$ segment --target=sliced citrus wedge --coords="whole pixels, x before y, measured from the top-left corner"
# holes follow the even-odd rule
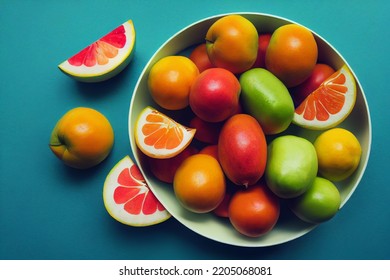
[[[147,226],[160,223],[168,219],[171,215],[158,200],[151,191],[144,179],[137,165],[135,165],[128,155],[126,156],[116,164],[108,174],[104,183],[103,192],[103,199],[106,210],[114,219],[124,224],[132,226]]]
[[[292,122],[299,126],[311,129],[320,130],[326,129],[337,126],[339,124],[351,113],[356,101],[356,82],[351,72],[346,64],[327,79],[314,91],[295,109],[295,113]]]
[[[129,20],[116,28],[75,55],[61,63],[58,67],[61,71],[77,80],[85,82],[97,82],[106,80],[116,75],[126,67],[132,59],[135,48],[135,43],[136,35],[133,22]]]
[[[135,125],[135,140],[138,147],[145,155],[154,158],[171,158],[183,151],[191,142],[197,129],[192,128],[188,128],[178,123],[171,118],[153,108],[148,106],[140,114]]]

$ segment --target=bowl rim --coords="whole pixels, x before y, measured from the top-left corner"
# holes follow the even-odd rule
[[[128,118],[128,132],[131,149],[134,158],[151,190],[160,201],[160,198],[142,166],[141,161],[137,155],[137,148],[134,140],[132,122],[131,123],[132,110],[134,106],[137,91],[150,68],[159,58],[165,56],[163,50],[177,38],[184,33],[204,23],[214,21],[224,16],[238,14],[247,17],[264,17],[271,18],[275,20],[287,23],[294,23],[303,26],[312,32],[315,37],[316,37],[331,49],[348,67],[352,73],[356,81],[357,90],[361,92],[362,103],[367,113],[367,132],[368,136],[366,144],[366,153],[360,164],[361,168],[359,173],[355,180],[354,186],[350,190],[348,194],[344,198],[340,206],[340,210],[345,205],[355,191],[358,185],[359,185],[367,167],[371,150],[372,140],[372,127],[369,107],[364,90],[357,76],[348,62],[334,46],[325,39],[310,28],[295,21],[287,18],[267,13],[253,12],[229,12],[209,16],[198,20],[182,28],[169,37],[153,54],[148,60],[140,74],[131,96]],[[197,228],[188,225],[184,218],[173,214],[171,215],[182,224],[194,232],[204,237],[222,243],[242,247],[263,247],[272,246],[288,242],[296,239],[306,234],[316,228],[317,224],[308,224],[306,229],[288,238],[284,239],[279,242],[230,242],[222,241],[215,237],[204,233]],[[181,48],[176,50],[170,50],[169,53],[178,53],[185,49]],[[169,208],[162,200],[161,202],[169,212]],[[187,47],[195,44],[190,43]]]

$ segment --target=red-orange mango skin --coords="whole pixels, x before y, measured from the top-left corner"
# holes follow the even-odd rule
[[[238,185],[242,185],[247,186],[255,184],[264,174],[267,158],[267,142],[263,131],[260,125],[255,118],[247,114],[236,114],[228,119],[223,126],[219,137],[218,146],[218,156],[222,167],[227,177],[233,182]]]

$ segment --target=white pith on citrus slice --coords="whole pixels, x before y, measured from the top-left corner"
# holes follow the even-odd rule
[[[124,69],[130,62],[133,56],[135,48],[136,35],[133,22],[129,20],[116,28],[78,53],[63,62],[58,66],[61,71],[77,80],[85,82],[98,82],[106,80],[116,75]]]
[[[124,224],[132,226],[147,226],[160,223],[171,217],[170,213],[163,206],[154,195],[146,183],[137,165],[135,165],[129,156],[126,156],[116,164],[108,174],[104,183],[103,192],[103,199],[106,210],[114,219]]]
[[[178,123],[171,118],[153,108],[148,106],[140,114],[135,125],[135,140],[138,147],[143,153],[152,158],[169,158],[178,154],[186,148],[191,142],[197,129],[192,128],[188,128]]]
[[[319,130],[331,128],[341,123],[351,113],[356,101],[356,82],[351,72],[346,65],[345,65],[327,79],[314,91],[295,109],[295,113],[293,119],[293,123],[302,127]]]

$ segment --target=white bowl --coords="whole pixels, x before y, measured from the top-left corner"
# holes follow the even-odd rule
[[[178,202],[174,194],[172,185],[161,182],[153,176],[144,161],[141,153],[136,146],[133,132],[136,119],[142,110],[147,106],[151,106],[164,112],[152,99],[148,91],[147,80],[149,71],[154,63],[163,57],[177,54],[204,41],[205,35],[209,27],[218,19],[229,14],[221,14],[198,21],[179,31],[166,41],[155,53],[146,65],[140,76],[133,93],[130,105],[129,116],[129,134],[131,146],[136,162],[140,168],[148,184],[156,196],[173,216],[181,223],[193,231],[205,237],[222,243],[246,247],[264,247],[283,243],[297,238],[311,231],[316,225],[306,223],[295,217],[289,210],[282,208],[280,219],[272,231],[265,235],[258,238],[246,237],[236,231],[227,219],[218,218],[212,214],[195,214],[184,209]],[[357,88],[357,98],[355,107],[350,115],[340,126],[352,131],[360,141],[363,150],[360,165],[353,175],[345,181],[336,184],[340,191],[342,199],[341,208],[346,203],[358,185],[363,175],[368,161],[371,144],[371,124],[368,106],[361,86],[354,72],[339,52],[324,39],[312,31],[316,39],[319,50],[319,60],[328,64],[338,70],[342,65],[347,64],[356,78]],[[251,21],[261,32],[271,32],[280,26],[295,22],[276,16],[258,13],[238,13]],[[306,138],[313,141],[320,132],[307,130],[291,126],[286,133],[292,133]]]

